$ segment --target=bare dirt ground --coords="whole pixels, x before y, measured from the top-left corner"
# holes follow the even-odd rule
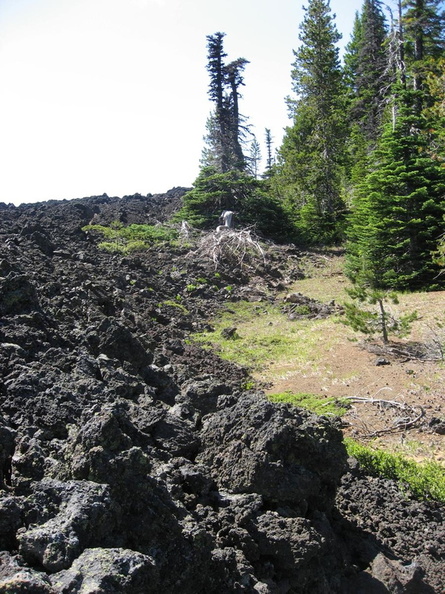
[[[412,358],[404,354],[413,343],[424,344],[445,337],[436,324],[438,320],[444,320],[445,291],[430,293],[418,293],[400,296],[400,305],[394,307],[400,312],[417,310],[419,317],[408,338],[394,341],[386,351],[381,350],[382,345],[378,340],[371,343],[342,324],[323,325],[320,346],[329,345],[323,352],[322,360],[315,366],[302,365],[298,359],[272,363],[268,368],[266,376],[273,377],[269,393],[279,393],[287,391],[298,393],[310,393],[326,397],[349,398],[350,408],[344,416],[345,433],[363,441],[369,441],[417,460],[435,460],[445,465],[445,366],[444,361]],[[343,291],[347,283],[341,272],[341,258],[336,257],[325,260],[304,279],[295,283],[291,289],[324,302],[334,297],[340,303],[348,298]],[[380,358],[387,360],[385,365],[376,365]]]

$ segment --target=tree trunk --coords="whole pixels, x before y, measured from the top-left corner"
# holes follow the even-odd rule
[[[378,302],[380,310],[381,325],[383,342],[386,344],[389,342],[388,335],[388,333],[386,321],[386,312],[384,308],[383,300],[378,298]]]

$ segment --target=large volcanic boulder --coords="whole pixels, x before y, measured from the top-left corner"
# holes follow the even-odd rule
[[[274,404],[255,394],[232,400],[233,405],[227,407],[223,405],[217,413],[206,418],[201,435],[204,451],[196,458],[209,466],[215,479],[221,487],[236,493],[254,492],[261,494],[267,505],[290,506],[304,515],[309,510],[327,510],[332,506],[339,478],[343,474],[346,457],[340,433],[331,422],[285,404]]]

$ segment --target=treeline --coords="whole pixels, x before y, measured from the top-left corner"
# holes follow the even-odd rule
[[[309,0],[300,28],[299,43],[291,73],[293,96],[287,100],[293,123],[287,128],[281,147],[273,155],[271,131],[265,130],[267,168],[259,177],[260,147],[239,107],[244,68],[249,63],[244,57],[227,63],[223,32],[208,36],[209,95],[215,107],[208,120],[200,172],[192,190],[186,195],[180,216],[198,227],[209,228],[215,225],[222,210],[235,210],[240,225],[255,224],[258,230],[269,237],[310,245],[345,244],[347,253],[347,273],[354,282],[376,288],[404,290],[440,288],[444,283],[440,271],[444,264],[445,166],[445,14],[438,0],[398,0],[392,12],[380,0],[364,0],[361,11],[356,14],[352,36],[341,63],[338,45],[340,37],[328,0]]]

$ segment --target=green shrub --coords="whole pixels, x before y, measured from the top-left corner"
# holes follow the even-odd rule
[[[411,330],[412,323],[418,319],[417,311],[402,315],[397,318],[392,315],[388,309],[388,302],[395,304],[399,304],[398,295],[393,291],[386,291],[375,289],[371,289],[363,285],[356,285],[355,288],[345,290],[357,303],[376,306],[376,311],[370,311],[355,303],[345,303],[344,308],[345,316],[339,320],[340,322],[353,328],[353,330],[369,335],[380,334],[384,343],[389,343],[389,333],[402,337],[407,336]]]
[[[88,225],[81,228],[85,232],[91,232],[96,233],[107,240],[99,243],[98,247],[106,251],[127,254],[136,251],[146,250],[152,245],[159,242],[171,242],[178,238],[178,233],[176,229],[160,225],[134,224],[125,227],[119,222],[112,222],[110,226],[96,225]]]
[[[436,462],[419,463],[409,460],[398,454],[394,454],[363,445],[349,438],[345,438],[345,444],[349,455],[355,457],[364,470],[373,474],[398,481],[403,486],[407,486],[415,497],[422,499],[433,499],[445,503],[445,468]]]
[[[183,196],[183,206],[172,218],[179,222],[185,220],[193,227],[201,229],[208,229],[215,228],[219,222],[219,216],[223,210],[231,210],[236,213],[235,220],[237,227],[255,226],[258,232],[280,241],[293,238],[294,229],[288,217],[279,200],[272,197],[267,184],[264,180],[258,180],[244,172],[234,169],[224,173],[218,172],[211,167],[203,167],[194,183],[194,187]]]
[[[99,249],[113,253],[117,252],[123,254],[127,253],[125,244],[124,244],[117,242],[100,242],[98,245]]]
[[[311,310],[309,306],[304,304],[300,305],[298,305],[292,308],[292,313],[298,316],[306,316],[311,314]]]

